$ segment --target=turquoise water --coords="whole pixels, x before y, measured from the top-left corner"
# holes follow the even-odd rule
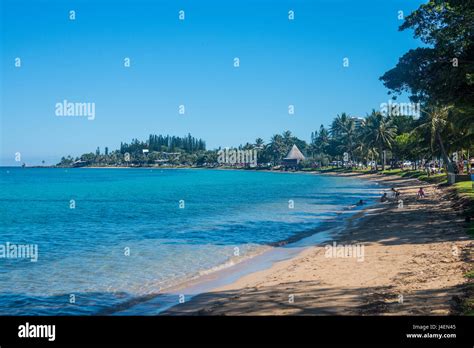
[[[36,263],[26,258],[0,258],[0,315],[60,315],[93,314],[105,311],[113,312],[113,308],[136,298],[164,291],[168,288],[257,254],[277,242],[292,239],[326,223],[339,223],[348,207],[360,199],[371,200],[378,194],[377,187],[362,180],[306,174],[289,174],[246,171],[150,169],[118,169],[0,168],[0,244],[36,244],[38,248],[38,259]],[[294,209],[289,209],[289,200],[294,201]],[[71,200],[75,201],[75,208],[71,210]],[[184,208],[179,207],[184,200]]]

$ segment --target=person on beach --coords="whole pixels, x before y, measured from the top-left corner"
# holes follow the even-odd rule
[[[394,198],[398,198],[400,194],[401,193],[394,188],[391,188],[392,193],[394,197]]]
[[[388,199],[387,194],[388,193],[384,192],[380,200],[382,202],[386,202]]]
[[[425,196],[425,195],[424,191],[422,187],[420,187],[419,191],[417,193],[417,199],[422,198],[426,197]]]

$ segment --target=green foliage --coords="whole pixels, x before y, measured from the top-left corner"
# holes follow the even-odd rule
[[[473,82],[474,68],[474,1],[460,0],[432,0],[422,5],[407,17],[400,30],[413,30],[413,36],[427,45],[409,51],[402,56],[395,67],[387,72],[380,78],[395,98],[402,93],[409,92],[411,101],[420,102],[423,106],[422,115],[416,126],[416,136],[423,141],[417,147],[419,151],[418,155],[440,155],[450,172],[455,170],[449,158],[449,152],[464,149],[473,150],[474,130],[474,86]],[[400,150],[408,155],[402,145]],[[399,146],[403,144],[403,139],[399,139]],[[430,145],[427,152],[427,147],[422,145]]]
[[[144,148],[150,151],[177,152],[181,151],[188,153],[192,153],[206,150],[205,142],[201,139],[196,139],[189,134],[184,137],[156,135],[151,134],[147,142],[142,142],[134,138],[130,144],[125,143],[121,143],[120,149],[120,153],[124,154],[125,153],[136,154],[141,153]]]
[[[407,17],[400,30],[412,29],[415,36],[428,46],[409,51],[401,57],[396,67],[384,74],[381,78],[387,88],[398,94],[405,91],[412,93],[412,100],[430,104],[440,104],[444,105],[455,104],[456,106],[473,105],[474,95],[473,91],[472,76],[474,69],[474,42],[473,38],[474,18],[474,2],[462,0],[431,0],[427,4],[423,4],[415,11]]]

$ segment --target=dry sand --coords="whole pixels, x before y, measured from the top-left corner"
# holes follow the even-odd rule
[[[356,175],[399,188],[404,204],[402,209],[394,202],[381,204],[366,209],[364,217],[349,222],[348,229],[335,240],[343,244],[362,244],[364,248],[364,259],[361,263],[357,258],[327,257],[325,246],[316,246],[306,249],[294,258],[274,264],[271,268],[245,276],[234,283],[194,297],[191,301],[173,307],[162,314],[175,315],[439,315],[458,314],[459,302],[466,290],[468,280],[462,275],[472,267],[471,256],[472,243],[465,231],[463,219],[457,215],[445,193],[434,185],[421,183],[417,180],[391,176],[367,175]],[[417,201],[416,193],[422,185],[428,197]]]

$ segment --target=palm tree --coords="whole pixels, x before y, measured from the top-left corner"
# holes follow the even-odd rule
[[[452,140],[452,145],[462,149],[466,149],[466,155],[467,159],[470,159],[470,155],[473,153],[474,147],[474,106],[465,106],[463,107],[458,107],[454,108],[450,116],[450,120],[452,124],[452,134],[456,134],[455,139],[449,139]],[[467,171],[470,172],[470,162],[468,160]]]
[[[327,129],[326,130],[322,124],[320,127],[319,133],[316,139],[316,143],[319,153],[324,154],[326,154],[326,152],[330,142],[330,138],[329,133]]]
[[[353,157],[354,140],[356,131],[355,124],[354,120],[345,113],[340,114],[342,115],[337,115],[333,122],[331,126],[331,133],[334,138],[338,140],[342,143],[342,148],[349,153],[351,160]]]
[[[275,164],[279,162],[283,157],[286,153],[286,146],[284,141],[284,137],[282,135],[276,134],[271,139],[270,145],[269,146],[269,150],[274,163]]]
[[[374,148],[372,144],[365,139],[366,134],[367,130],[365,126],[362,126],[355,141],[354,153],[358,156],[357,157],[361,159],[366,161],[367,163],[371,161],[377,153],[376,149]]]
[[[388,117],[384,117],[380,112],[373,111],[367,118],[362,130],[363,136],[363,140],[369,150],[375,149],[377,149],[379,159],[382,164],[382,170],[385,170],[385,160],[383,154],[386,149],[391,149],[392,145],[396,136],[396,127]],[[372,155],[375,152],[372,150]]]
[[[434,147],[436,143],[438,143],[443,160],[446,165],[448,172],[453,173],[454,171],[454,167],[448,156],[443,140],[441,135],[448,125],[449,124],[448,117],[453,106],[446,106],[442,107],[432,107],[428,109],[422,111],[424,116],[420,117],[421,124],[413,131],[427,131],[430,136],[430,146],[433,153]]]
[[[253,149],[253,145],[247,142],[242,148],[244,150],[251,150]]]
[[[294,141],[291,131],[287,130],[282,133],[283,141],[287,148],[288,151],[292,145]]]
[[[264,140],[261,138],[257,138],[255,141],[255,147],[260,149],[263,148],[264,144]]]

